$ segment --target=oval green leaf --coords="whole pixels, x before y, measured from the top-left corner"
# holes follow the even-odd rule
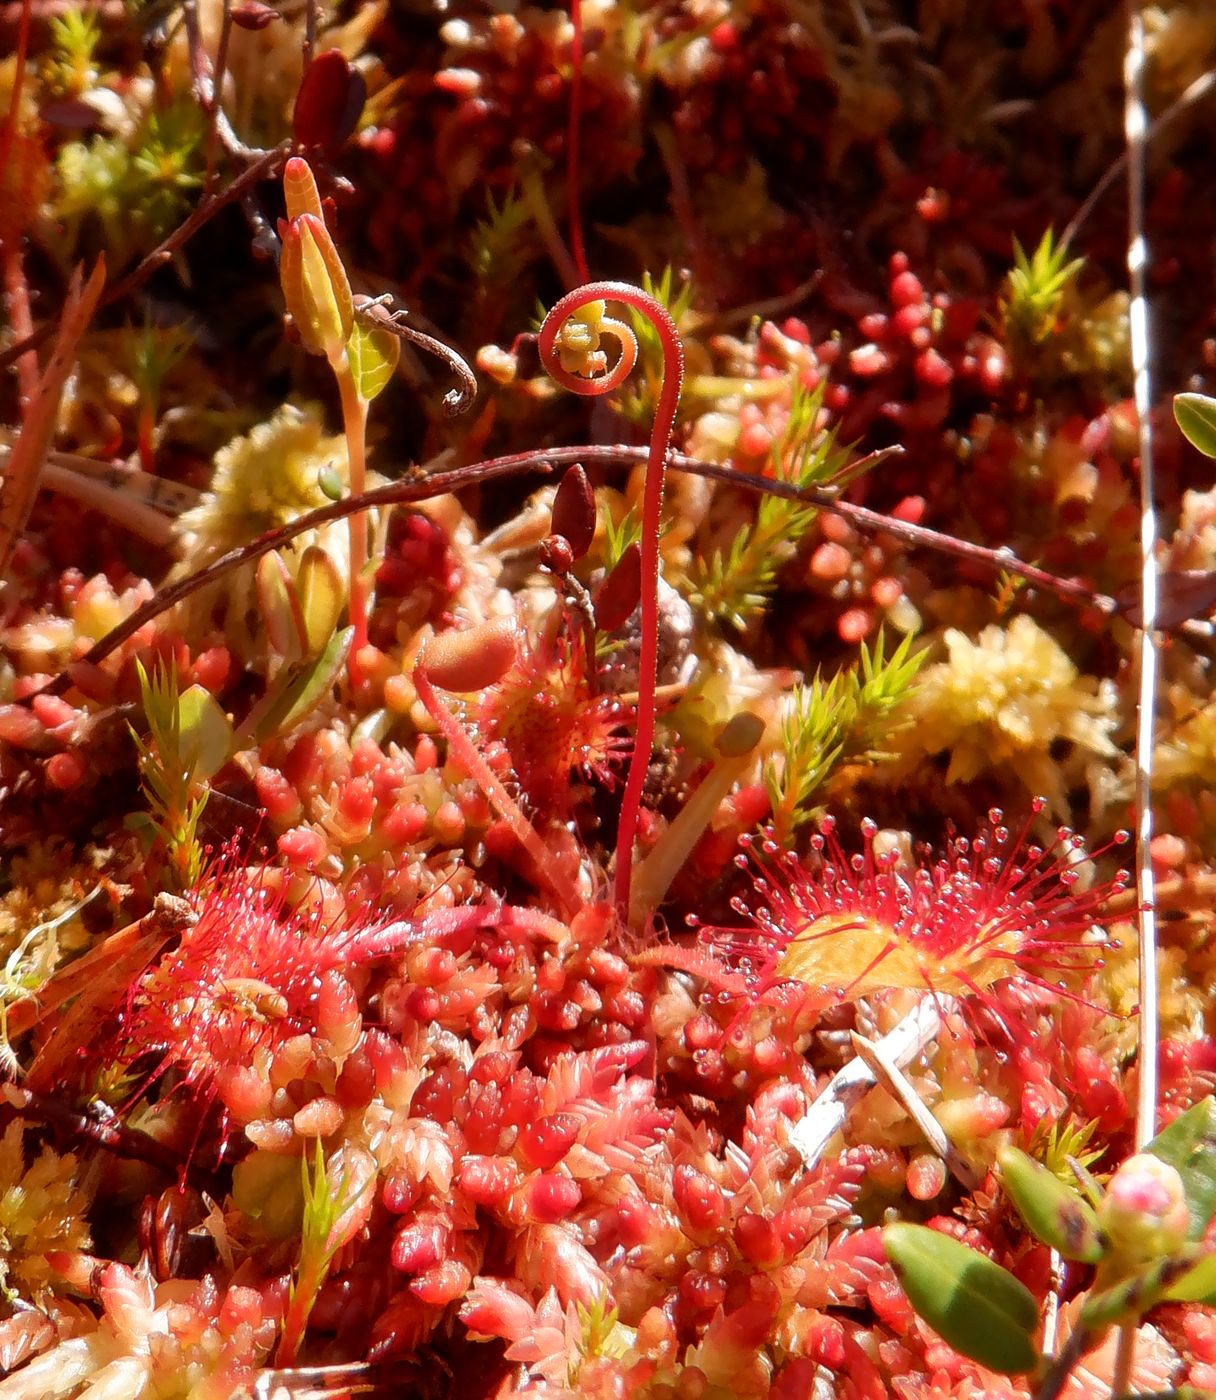
[[[1080,1194],[1060,1180],[1046,1167],[1015,1147],[1009,1146],[997,1153],[1002,1185],[1031,1233],[1066,1258],[1096,1264],[1103,1252],[1096,1213]]]
[[[1201,394],[1189,392],[1175,395],[1173,402],[1175,418],[1183,434],[1200,452],[1209,457],[1216,458],[1216,399]]]
[[[955,1350],[991,1370],[1005,1374],[1023,1374],[1034,1369],[1039,1359],[1032,1335],[1038,1323],[1038,1308],[1032,1295],[1013,1275],[980,1253],[943,1234],[922,1226],[901,1222],[887,1226],[882,1233],[885,1253],[916,1312]]]
[[[182,693],[177,703],[181,755],[183,764],[196,780],[209,778],[226,763],[232,750],[233,728],[226,714],[208,690],[196,683]]]
[[[299,599],[290,572],[278,551],[271,550],[257,562],[255,580],[258,609],[266,630],[267,639],[273,652],[290,661],[300,658],[304,652],[307,640]]]
[[[1216,1096],[1208,1096],[1176,1119],[1148,1144],[1146,1150],[1176,1168],[1183,1181],[1189,1216],[1188,1238],[1193,1241],[1201,1240],[1216,1211]]]
[[[304,628],[307,655],[318,655],[336,632],[338,620],[346,603],[346,586],[337,566],[330,555],[321,546],[311,545],[305,549],[300,562],[296,582]]]
[[[400,356],[400,343],[396,335],[386,330],[367,326],[357,320],[352,327],[347,344],[348,363],[359,395],[366,403],[374,400],[390,380]]]

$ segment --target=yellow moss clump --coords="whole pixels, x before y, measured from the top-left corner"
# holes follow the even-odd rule
[[[990,624],[975,641],[953,628],[944,633],[949,660],[926,668],[910,698],[911,742],[926,754],[951,752],[947,782],[966,782],[993,768],[1009,768],[1031,793],[1045,795],[1057,816],[1067,814],[1067,785],[1062,763],[1050,755],[1050,746],[1061,738],[1092,754],[1112,758],[1118,753],[1110,737],[1116,723],[1114,685],[1081,675],[1062,648],[1030,616],[1018,615],[1005,627]]]
[[[198,505],[178,518],[177,531],[181,561],[173,577],[191,573],[225,552],[332,502],[319,483],[322,472],[332,473],[344,493],[349,490],[349,461],[344,437],[325,435],[317,417],[287,404],[246,435],[235,438],[216,454],[212,485]],[[221,585],[195,593],[183,606],[189,612],[188,625],[205,632],[213,612],[218,606],[226,642],[248,660],[257,659],[264,646],[264,629],[255,618],[255,572],[251,565],[227,577]],[[349,571],[349,533],[345,519],[297,537],[279,551],[293,574],[300,557],[309,544],[319,545],[332,558],[344,578]],[[381,478],[369,473],[367,486],[381,484]]]
[[[1186,782],[1197,782],[1207,788],[1216,783],[1216,700],[1195,712],[1179,725],[1172,734],[1157,746],[1154,756],[1154,784],[1163,790]]]
[[[91,1184],[83,1182],[75,1154],[61,1155],[46,1145],[27,1170],[23,1143],[24,1125],[18,1120],[11,1122],[0,1141],[0,1290],[34,1300],[47,1292],[56,1276],[45,1256],[51,1252],[89,1249],[91,1240],[85,1217],[93,1194]]]

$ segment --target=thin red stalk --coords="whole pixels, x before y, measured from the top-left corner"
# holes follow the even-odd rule
[[[3,244],[3,268],[6,308],[13,333],[20,340],[26,340],[33,332],[28,286],[24,273],[22,253],[19,237],[15,235],[12,240]],[[39,369],[35,351],[30,349],[18,357],[16,365],[22,414],[36,394]]]
[[[358,684],[360,674],[358,658],[368,639],[368,617],[370,597],[366,566],[368,561],[368,525],[366,513],[360,512],[349,515],[349,615],[354,631],[350,652],[349,673],[352,685]],[[364,493],[366,476],[366,432],[368,403],[360,396],[352,371],[344,364],[337,374],[348,455],[351,496],[359,497]]]
[[[581,903],[576,888],[565,875],[551,853],[455,718],[437,696],[423,665],[419,662],[413,674],[413,683],[419,699],[447,742],[449,751],[459,764],[478,784],[534,863],[540,876],[556,895],[566,916],[571,916]]]
[[[605,320],[602,327],[620,341],[621,355],[615,367],[598,380],[582,379],[562,368],[556,338],[567,318],[595,301],[612,300],[633,308],[649,320],[659,337],[664,357],[663,381],[650,440],[643,497],[641,552],[641,628],[636,735],[623,793],[616,851],[614,898],[622,922],[628,919],[634,841],[640,818],[641,798],[655,733],[658,635],[659,540],[666,461],[683,379],[684,357],[677,329],[668,311],[652,297],[630,284],[603,281],[589,284],[563,297],[548,313],[539,333],[538,348],[543,365],[558,384],[582,395],[599,395],[618,387],[633,367],[637,352],[637,341],[625,324]]]
[[[571,45],[571,78],[568,120],[566,182],[571,252],[580,283],[588,283],[590,279],[585,253],[581,215],[579,185],[582,96],[583,40],[581,0],[570,0],[570,15],[573,29]]]
[[[1,239],[3,250],[5,297],[10,325],[18,342],[28,339],[32,332],[28,287],[24,275],[17,211],[0,211],[0,229],[7,227],[11,237]],[[0,133],[0,202],[7,197],[13,143],[19,123],[31,25],[32,0],[22,0],[15,57],[15,68],[7,118]],[[22,411],[34,394],[38,376],[38,364],[32,348],[16,360]]]

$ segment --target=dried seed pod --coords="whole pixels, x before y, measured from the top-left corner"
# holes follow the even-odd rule
[[[635,542],[625,550],[612,570],[597,590],[594,601],[596,623],[599,630],[611,632],[621,627],[638,606],[641,594],[641,556],[639,546]]]
[[[498,682],[515,661],[517,652],[517,632],[514,618],[500,618],[460,631],[451,630],[433,637],[427,644],[418,663],[434,684],[445,690],[462,693],[483,690]]]
[[[318,146],[331,150],[341,146],[354,131],[366,99],[366,81],[339,50],[331,49],[318,54],[306,70],[297,95],[292,117],[292,133],[297,145],[304,147]]]
[[[556,490],[552,510],[552,533],[564,537],[569,543],[574,559],[582,558],[587,552],[594,538],[596,525],[596,503],[590,483],[581,464],[576,464],[564,474]]]

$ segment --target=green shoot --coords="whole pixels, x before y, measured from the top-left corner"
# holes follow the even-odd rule
[[[1041,346],[1055,331],[1065,291],[1083,266],[1083,259],[1067,260],[1068,246],[1055,247],[1052,229],[1048,229],[1029,259],[1018,241],[1014,240],[1015,265],[1008,277],[1008,290],[1000,305],[1006,340],[1012,350]]]
[[[581,1333],[570,1361],[568,1380],[572,1387],[576,1384],[579,1371],[585,1362],[600,1357],[620,1358],[627,1354],[634,1341],[634,1330],[620,1323],[618,1309],[610,1304],[606,1289],[588,1305],[576,1300],[576,1313]]]
[[[197,828],[210,793],[208,780],[229,758],[232,742],[231,723],[209,692],[196,684],[180,694],[175,668],[156,666],[150,678],[143,666],[137,663],[142,705],[148,725],[146,738],[131,730],[138,751],[141,783],[151,811],[128,820],[143,835],[150,850],[162,857],[173,889],[188,890],[198,881],[202,864],[202,851],[197,839]]]
[[[883,746],[895,723],[894,712],[907,693],[927,653],[911,651],[912,636],[905,637],[888,660],[885,655],[885,636],[880,633],[872,653],[863,643],[856,665],[825,682],[818,673],[811,682],[796,687],[782,725],[782,751],[780,759],[766,765],[765,778],[772,806],[774,835],[781,844],[790,845],[797,830],[816,815],[812,802],[838,764],[847,761],[877,763],[889,757]]]
[[[741,631],[763,613],[783,567],[792,559],[816,515],[816,507],[797,500],[767,496],[760,502],[754,523],[741,528],[725,555],[721,550],[694,566],[692,601],[711,623],[727,624]],[[817,426],[824,391],[822,386],[811,392],[796,390],[786,430],[771,452],[773,478],[800,486],[843,486],[857,474],[849,469],[847,450],[837,448],[833,431],[821,432]]]
[[[663,351],[658,334],[651,323],[638,311],[628,307],[628,319],[638,343],[638,370],[620,394],[619,411],[630,422],[649,423],[653,415],[663,377]],[[691,282],[686,280],[677,287],[672,269],[669,264],[656,281],[648,272],[643,273],[642,289],[667,310],[678,328],[685,319],[692,305],[694,292]]]
[[[493,307],[491,326],[495,325],[511,304],[514,290],[523,285],[523,273],[536,256],[535,231],[531,212],[525,199],[513,188],[497,204],[492,194],[487,195],[485,216],[475,225],[466,253],[477,301],[473,314],[478,316],[477,324],[486,332],[486,308]],[[545,311],[542,306],[539,319],[543,320]]]
[[[49,91],[58,96],[77,97],[95,86],[100,75],[93,61],[96,48],[101,36],[100,26],[95,15],[82,9],[70,9],[50,20],[49,28],[53,52],[43,68],[43,81]]]
[[[279,1367],[294,1366],[312,1309],[335,1256],[343,1241],[341,1223],[360,1195],[374,1184],[374,1175],[360,1185],[352,1184],[344,1173],[335,1186],[330,1182],[323,1148],[319,1139],[315,1144],[311,1171],[307,1157],[302,1158],[303,1210],[299,1258],[292,1283],[276,1358]]]
[[[193,338],[184,327],[156,328],[147,317],[142,328],[129,327],[128,340],[132,377],[139,394],[137,441],[142,468],[152,474],[155,470],[155,430],[160,411],[162,389],[166,377],[186,354],[193,344]]]
[[[635,504],[618,522],[614,522],[610,515],[605,512],[605,531],[603,561],[604,570],[607,574],[615,567],[624,553],[631,545],[640,543],[641,535],[641,522],[639,512]]]
[[[1059,1119],[1047,1124],[1040,1122],[1027,1148],[1028,1155],[1041,1162],[1065,1185],[1074,1186],[1077,1180],[1072,1161],[1087,1170],[1105,1154],[1106,1148],[1091,1148],[1089,1145],[1098,1126],[1097,1120],[1082,1122],[1070,1117],[1066,1120]]]

